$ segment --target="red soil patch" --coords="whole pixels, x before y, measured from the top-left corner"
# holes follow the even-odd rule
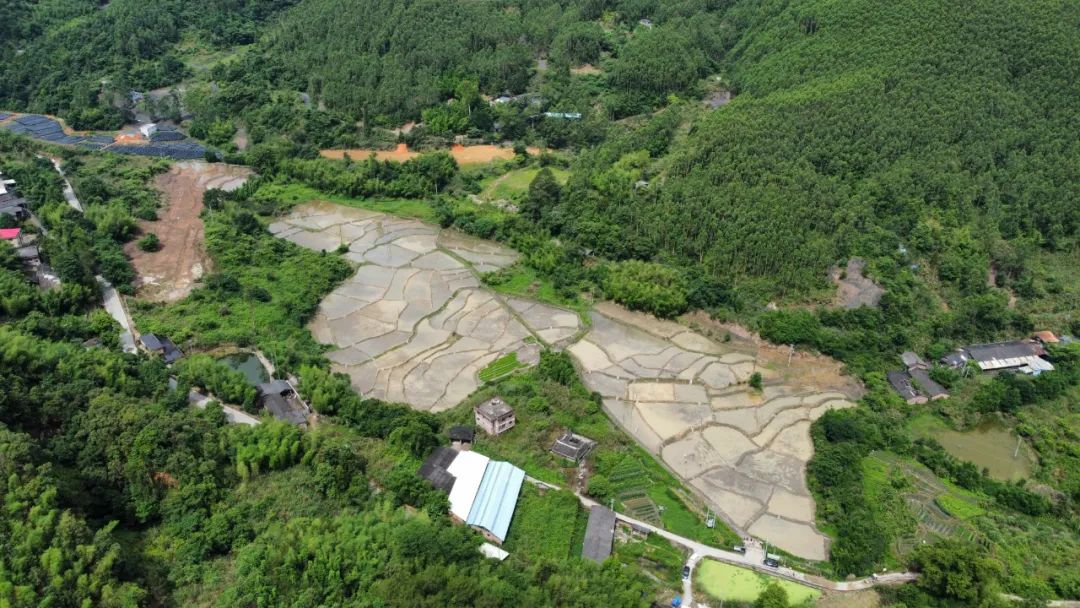
[[[409,149],[406,144],[398,144],[395,150],[348,149],[327,149],[320,152],[323,157],[336,160],[342,160],[346,153],[353,161],[363,161],[373,154],[378,161],[404,162],[422,154]],[[450,148],[449,152],[459,164],[482,164],[497,160],[507,160],[514,157],[513,149],[492,145],[482,145],[464,146],[456,143]],[[540,154],[542,150],[536,147],[529,147],[528,152],[534,155]]]
[[[163,248],[156,252],[143,252],[134,241],[125,245],[125,252],[131,259],[137,273],[136,286],[140,297],[154,301],[172,302],[187,297],[196,282],[210,269],[211,261],[204,248],[204,227],[199,215],[203,208],[203,193],[209,188],[234,189],[240,186],[252,172],[248,168],[221,164],[210,164],[200,161],[175,163],[167,173],[157,176],[154,186],[165,195],[166,205],[159,214],[159,220],[151,222],[143,221],[138,222],[140,232],[157,234]]]

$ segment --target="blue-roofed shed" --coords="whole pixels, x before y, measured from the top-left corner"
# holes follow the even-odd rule
[[[509,463],[492,461],[487,466],[473,502],[466,523],[479,527],[486,531],[500,543],[505,540],[525,476],[523,470]]]

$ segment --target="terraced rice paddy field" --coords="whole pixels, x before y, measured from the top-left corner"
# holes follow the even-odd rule
[[[562,345],[579,332],[580,320],[576,313],[516,298],[502,297],[482,287],[477,273],[510,266],[518,254],[493,243],[473,239],[417,221],[325,203],[314,203],[297,208],[288,216],[270,226],[272,233],[311,249],[331,251],[347,245],[346,258],[360,265],[355,275],[325,299],[310,326],[315,338],[338,348],[328,355],[338,370],[349,374],[357,391],[382,399],[408,403],[419,409],[441,411],[456,405],[480,386],[479,372],[511,352],[524,365],[537,362],[541,344]]]
[[[334,251],[344,244],[347,258],[359,266],[355,275],[324,300],[309,327],[317,339],[336,348],[327,355],[362,394],[409,404],[421,410],[442,411],[462,401],[484,381],[509,369],[513,358],[525,366],[536,362],[542,345],[566,348],[576,361],[587,386],[601,395],[608,415],[680,477],[739,532],[752,534],[800,557],[822,560],[827,557],[827,538],[813,526],[815,506],[805,483],[805,466],[812,454],[809,424],[830,409],[854,405],[844,392],[820,389],[820,367],[781,369],[766,348],[724,346],[682,325],[631,312],[606,302],[595,307],[587,330],[575,312],[517,297],[500,295],[482,286],[477,273],[508,267],[518,254],[497,244],[474,239],[415,220],[326,203],[301,205],[269,228],[275,235],[314,250]],[[655,499],[634,484],[632,471],[619,469],[613,476],[622,506],[643,519],[657,522],[659,514]],[[757,370],[765,379],[763,390],[750,389],[746,380]]]

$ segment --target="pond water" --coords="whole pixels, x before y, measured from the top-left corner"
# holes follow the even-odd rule
[[[931,436],[938,441],[947,452],[960,459],[969,461],[981,468],[988,468],[991,477],[1001,480],[1013,481],[1031,476],[1035,461],[1030,447],[1024,442],[1018,442],[1018,435],[995,419],[982,423],[970,430],[961,432],[950,429],[943,425],[931,432]]]
[[[230,368],[242,372],[249,382],[253,385],[269,381],[269,375],[258,358],[254,354],[248,353],[238,353],[223,357],[219,360]]]

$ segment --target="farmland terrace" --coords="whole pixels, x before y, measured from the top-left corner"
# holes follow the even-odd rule
[[[483,287],[477,273],[507,267],[518,259],[515,251],[417,221],[325,203],[305,204],[269,227],[274,234],[310,249],[328,251],[347,247],[346,257],[360,266],[354,276],[325,298],[309,327],[317,339],[337,347],[328,355],[337,370],[350,374],[354,387],[363,394],[432,411],[450,409],[478,388],[480,371],[511,352],[525,365],[536,361],[541,344],[567,349],[577,362],[587,386],[601,395],[607,414],[693,487],[740,532],[750,533],[800,557],[821,560],[827,558],[827,538],[814,527],[815,506],[805,483],[805,467],[813,452],[809,424],[830,409],[854,405],[844,392],[823,389],[808,375],[800,378],[780,369],[757,350],[724,346],[686,327],[606,304],[595,307],[586,333],[577,314],[553,306],[497,294]],[[766,380],[761,391],[748,387],[747,380],[756,371]]]

